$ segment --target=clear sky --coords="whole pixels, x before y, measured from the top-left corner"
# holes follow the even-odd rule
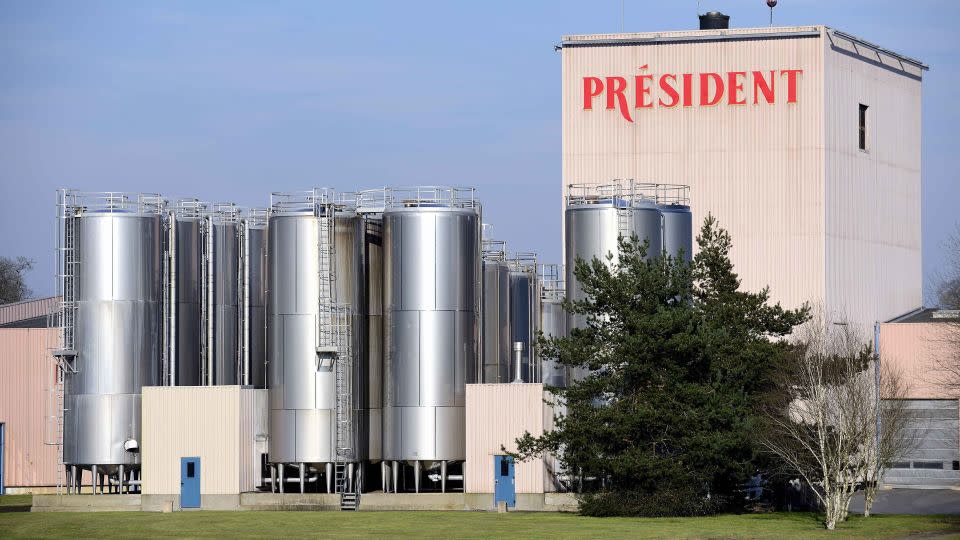
[[[431,184],[476,186],[484,203],[484,218],[512,250],[536,250],[549,262],[560,258],[560,56],[552,49],[563,34],[617,32],[621,24],[620,0],[428,2],[424,1],[282,2],[198,1],[131,2],[1,1],[0,6],[0,256],[25,255],[38,261],[27,281],[38,296],[53,293],[54,190],[61,186],[81,189],[160,192],[169,198],[191,196],[210,201],[232,201],[247,206],[267,206],[269,192],[329,186],[344,190],[389,185]],[[944,263],[941,245],[960,217],[960,176],[957,172],[960,71],[960,0],[781,0],[774,17],[777,25],[827,24],[930,64],[923,83],[924,271],[928,285]],[[625,0],[623,23],[625,31],[696,29],[696,0],[643,1]],[[730,15],[733,27],[766,26],[768,13],[764,0],[703,0],[700,10],[719,9]]]

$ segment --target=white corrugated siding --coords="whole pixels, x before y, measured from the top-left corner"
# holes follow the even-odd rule
[[[960,397],[949,392],[943,385],[945,375],[937,372],[938,363],[946,361],[958,354],[956,328],[946,323],[881,323],[879,349],[882,364],[900,374],[905,382],[907,394],[905,397],[912,399],[956,399]]]
[[[201,494],[240,494],[241,460],[241,390],[239,386],[214,386],[210,387],[144,387],[143,392],[142,414],[143,494],[180,494],[180,461],[182,457],[201,457]]]
[[[240,416],[240,488],[242,492],[252,492],[262,483],[260,459],[261,454],[267,453],[268,425],[267,427],[268,410],[267,401],[269,392],[265,389],[251,389],[245,388],[240,390],[240,403],[241,407]]]
[[[493,455],[502,454],[501,444],[509,451],[516,451],[515,440],[527,431],[536,436],[543,433],[545,417],[543,400],[544,393],[542,384],[468,384],[466,388],[466,492],[471,493],[494,493],[494,474]],[[518,462],[515,466],[515,487],[517,493],[543,493],[548,484],[543,459],[532,459],[525,462]]]
[[[58,470],[58,452],[56,446],[45,444],[45,438],[54,436],[55,429],[47,430],[46,416],[53,413],[51,406],[55,402],[48,399],[49,391],[55,384],[55,365],[47,348],[55,346],[58,334],[55,329],[15,329],[0,329],[0,423],[5,423],[4,470],[4,482],[6,486],[28,487],[56,485]]]
[[[848,42],[829,34],[824,43],[826,71],[825,75],[826,259],[826,302],[831,310],[862,324],[861,332],[868,337],[875,321],[889,320],[922,305],[921,228],[921,81],[867,62],[886,59],[859,48],[867,58],[850,56],[855,47]],[[859,151],[859,104],[868,105],[868,151]]]
[[[737,34],[819,30],[822,36],[568,47],[562,51],[562,172],[564,191],[570,183],[603,183],[619,178],[690,185],[695,231],[709,212],[731,233],[734,245],[731,256],[745,289],[757,290],[769,284],[773,300],[793,308],[809,300],[862,324],[868,335],[874,321],[890,318],[920,305],[919,203],[920,83],[881,67],[826,51],[824,27],[736,29],[719,33]],[[593,110],[582,110],[582,78],[649,74],[779,70],[802,69],[796,104],[785,103],[782,79],[777,82],[777,103],[631,110],[635,123],[625,121],[617,110],[606,110],[602,97],[596,98]],[[857,92],[872,92],[878,105],[874,113],[872,175],[852,165],[866,162],[856,151]],[[571,36],[567,39],[643,39],[706,35],[697,31],[599,36]],[[825,77],[825,61],[834,74]]]

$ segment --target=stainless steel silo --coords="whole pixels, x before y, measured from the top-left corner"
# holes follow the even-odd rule
[[[480,208],[472,188],[424,187],[381,191],[383,200],[385,345],[383,423],[383,458],[391,461],[395,481],[402,463],[413,466],[414,490],[419,491],[422,470],[440,469],[440,490],[445,490],[449,462],[462,463],[465,459],[465,384],[468,367],[478,361],[478,316],[480,285]]]
[[[266,269],[266,239],[267,211],[263,209],[251,209],[242,220],[240,241],[241,261],[241,290],[240,294],[241,340],[241,384],[264,388],[266,384],[265,364],[266,360],[266,325],[265,321]]]
[[[356,422],[363,376],[356,373],[363,363],[354,361],[363,322],[362,299],[362,222],[353,209],[338,204],[332,191],[319,189],[303,193],[273,193],[268,228],[268,271],[267,329],[268,333],[267,372],[270,401],[270,425],[269,458],[279,475],[280,491],[289,478],[284,468],[293,466],[303,492],[306,483],[317,482],[324,476],[327,491],[352,488],[354,463],[365,459],[366,444]]]
[[[523,345],[520,354],[521,363],[519,373],[515,367],[511,372],[521,374],[523,382],[540,382],[540,368],[535,347],[540,317],[540,296],[536,255],[531,253],[519,253],[508,259],[509,275],[510,307],[509,312],[510,342],[514,348],[518,342]],[[516,382],[512,377],[511,382]]]
[[[201,384],[202,299],[203,267],[202,261],[203,245],[203,217],[205,205],[195,199],[179,200],[168,215],[168,318],[167,338],[169,370],[167,377],[168,384],[178,386],[195,386]]]
[[[682,251],[685,260],[690,261],[692,257],[692,245],[693,239],[692,216],[689,204],[689,186],[681,185],[658,185],[657,192],[657,203],[663,217],[663,247],[665,252],[671,256],[675,256]]]
[[[511,346],[510,331],[510,270],[506,262],[505,248],[503,241],[483,240],[483,273],[481,311],[481,350],[482,366],[478,382],[489,383],[505,383],[510,381]]]
[[[540,291],[541,295],[539,319],[540,329],[546,339],[552,338],[565,337],[567,333],[567,314],[562,305],[565,294],[563,283],[563,276],[562,265],[552,264],[545,264],[540,266]],[[559,363],[555,358],[548,357],[539,353],[542,373],[542,382],[546,385],[563,388],[567,386],[568,379],[567,368]]]
[[[648,240],[647,258],[657,256],[663,251],[661,214],[657,206],[655,193],[648,195],[631,184],[627,186],[617,184],[600,186],[569,186],[566,199],[565,224],[566,287],[568,297],[573,301],[583,300],[586,296],[574,274],[576,260],[580,258],[588,262],[596,257],[607,264],[617,265],[619,252],[618,238],[636,235],[641,241]],[[568,328],[583,327],[586,323],[586,316],[570,313],[568,317]]]
[[[68,488],[75,489],[83,469],[91,469],[95,484],[121,487],[117,491],[128,489],[133,475],[139,471],[141,388],[161,383],[163,283],[164,203],[159,196],[110,193],[88,194],[62,190],[59,203],[62,229],[58,241],[61,260],[58,289],[63,295],[61,314],[63,349],[56,351],[64,377],[63,430],[63,459],[68,466]]]
[[[206,216],[204,263],[204,295],[205,355],[203,367],[206,385],[239,385],[240,363],[239,347],[240,343],[239,311],[240,259],[239,232],[240,210],[236,205],[225,203],[214,204]]]
[[[363,219],[365,232],[363,261],[365,289],[365,318],[362,330],[364,336],[361,340],[362,352],[360,356],[366,376],[366,383],[360,387],[364,394],[365,411],[362,417],[366,426],[361,432],[366,431],[368,443],[368,460],[373,463],[382,462],[382,448],[383,356],[384,352],[383,341],[383,245],[382,220],[379,215],[365,215]],[[381,474],[382,488],[386,491],[387,474],[381,465]]]

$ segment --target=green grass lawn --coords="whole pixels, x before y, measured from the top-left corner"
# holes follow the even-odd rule
[[[939,537],[938,532],[960,538],[960,517],[898,516],[854,517],[833,533],[823,530],[815,515],[799,513],[748,515],[727,515],[704,518],[590,518],[569,514],[543,513],[427,512],[180,512],[169,514],[131,512],[122,513],[0,513],[0,538],[166,537],[195,538],[226,537],[371,537],[484,538],[522,537],[527,538],[585,538],[600,537],[661,538],[865,538],[876,540],[921,534],[925,537]]]
[[[0,496],[0,508],[30,506],[32,503],[32,495],[26,494],[28,495],[6,495]]]

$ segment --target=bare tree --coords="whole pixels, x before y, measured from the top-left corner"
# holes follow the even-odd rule
[[[877,387],[876,366],[872,349],[850,325],[829,322],[821,313],[800,330],[794,351],[781,369],[768,405],[766,430],[761,434],[761,444],[784,462],[788,470],[802,478],[815,494],[825,514],[824,524],[830,531],[847,518],[854,493],[863,486],[871,486],[869,506],[876,497],[876,485],[889,463],[902,454],[903,403],[881,401]],[[895,396],[903,396],[899,377],[892,373],[883,379]],[[897,413],[897,420],[885,420],[888,413]],[[889,422],[878,434],[878,422]]]
[[[910,412],[907,406],[908,389],[900,372],[880,362],[879,397],[874,397],[873,425],[872,436],[874,444],[865,444],[863,458],[864,517],[869,517],[884,475],[893,462],[901,461],[916,447],[917,439],[908,437],[911,420]],[[877,364],[870,369],[876,374]]]
[[[931,342],[935,358],[934,366],[929,375],[933,380],[932,382],[948,395],[960,396],[960,314],[952,313],[937,323],[936,328],[928,338]],[[945,310],[960,310],[960,223],[957,228],[944,245],[947,256],[947,266],[945,272],[939,277],[938,296],[940,307]]]
[[[33,261],[21,256],[15,259],[11,259],[6,257],[0,257],[0,304],[16,302],[26,299],[33,293],[26,285],[24,278],[24,273],[32,268]]]

